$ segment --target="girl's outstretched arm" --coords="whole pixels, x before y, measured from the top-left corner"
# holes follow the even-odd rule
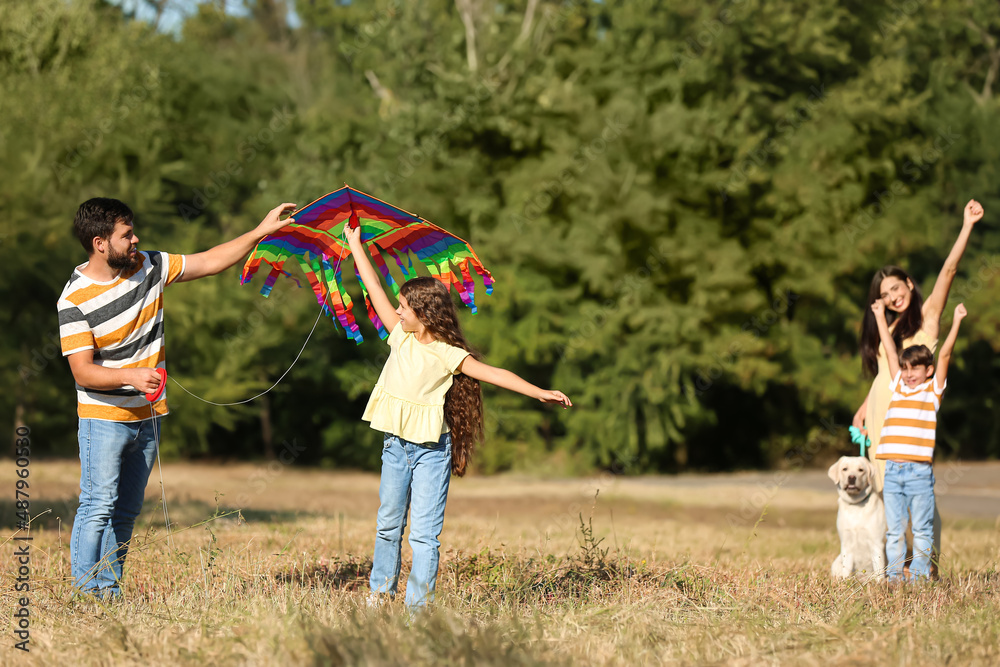
[[[938,276],[931,294],[923,304],[922,313],[924,321],[923,330],[934,338],[938,337],[940,325],[940,318],[947,300],[950,288],[957,272],[958,266],[966,248],[973,226],[984,216],[984,211],[980,203],[975,200],[970,200],[964,210],[964,219],[962,229]]]
[[[391,333],[400,320],[399,316],[384,290],[380,277],[373,267],[367,250],[361,240],[361,231],[360,226],[352,229],[348,224],[345,232],[360,275],[363,281],[377,315],[384,325],[386,330]]]
[[[528,382],[517,375],[507,370],[491,366],[477,360],[470,355],[465,358],[459,367],[459,371],[475,379],[495,385],[539,400],[548,403],[560,403],[567,407],[572,406],[570,399],[560,391],[554,390],[544,390]]]

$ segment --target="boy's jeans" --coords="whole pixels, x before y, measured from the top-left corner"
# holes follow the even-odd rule
[[[434,599],[439,557],[439,536],[443,528],[445,508],[451,473],[451,434],[443,434],[437,444],[416,444],[386,433],[384,440],[380,488],[380,506],[377,517],[377,531],[370,585],[373,593],[395,595],[401,566],[401,541],[406,522],[407,509],[412,505],[412,512],[409,542],[413,552],[412,566],[406,587],[405,604],[412,608],[422,607]]]
[[[91,419],[79,419],[79,442],[81,466],[80,503],[74,520],[71,538],[71,572],[77,589],[112,597],[120,594],[119,583],[135,520],[141,511],[146,484],[156,458],[155,428],[158,433],[160,418],[138,422],[119,422]]]
[[[913,544],[913,557],[910,567],[910,574],[914,579],[930,577],[930,560],[933,542],[933,520],[935,512],[934,479],[932,464],[919,462],[898,462],[889,460],[886,464],[884,488],[884,502],[888,529],[886,549],[887,561],[887,576],[890,581],[901,581],[903,577],[903,568],[906,552],[904,537],[908,515],[912,522]]]

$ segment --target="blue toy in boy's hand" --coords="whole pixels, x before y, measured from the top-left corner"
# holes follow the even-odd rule
[[[860,430],[853,426],[848,427],[852,442],[860,446],[860,456],[864,457],[866,454],[866,449],[870,444],[870,440],[867,435],[862,434]]]

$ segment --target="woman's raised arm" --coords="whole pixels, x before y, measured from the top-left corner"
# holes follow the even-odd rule
[[[940,272],[931,294],[923,304],[922,313],[924,323],[923,330],[933,338],[938,338],[941,314],[946,304],[950,288],[957,273],[958,266],[966,248],[973,226],[985,215],[981,204],[975,200],[970,200],[964,210],[964,216],[963,227]]]

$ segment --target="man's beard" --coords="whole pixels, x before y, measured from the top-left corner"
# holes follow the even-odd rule
[[[136,267],[141,263],[142,259],[137,251],[134,256],[131,253],[131,247],[126,253],[116,253],[113,248],[109,248],[109,254],[107,259],[107,263],[110,268],[117,271],[124,271],[132,269]]]

